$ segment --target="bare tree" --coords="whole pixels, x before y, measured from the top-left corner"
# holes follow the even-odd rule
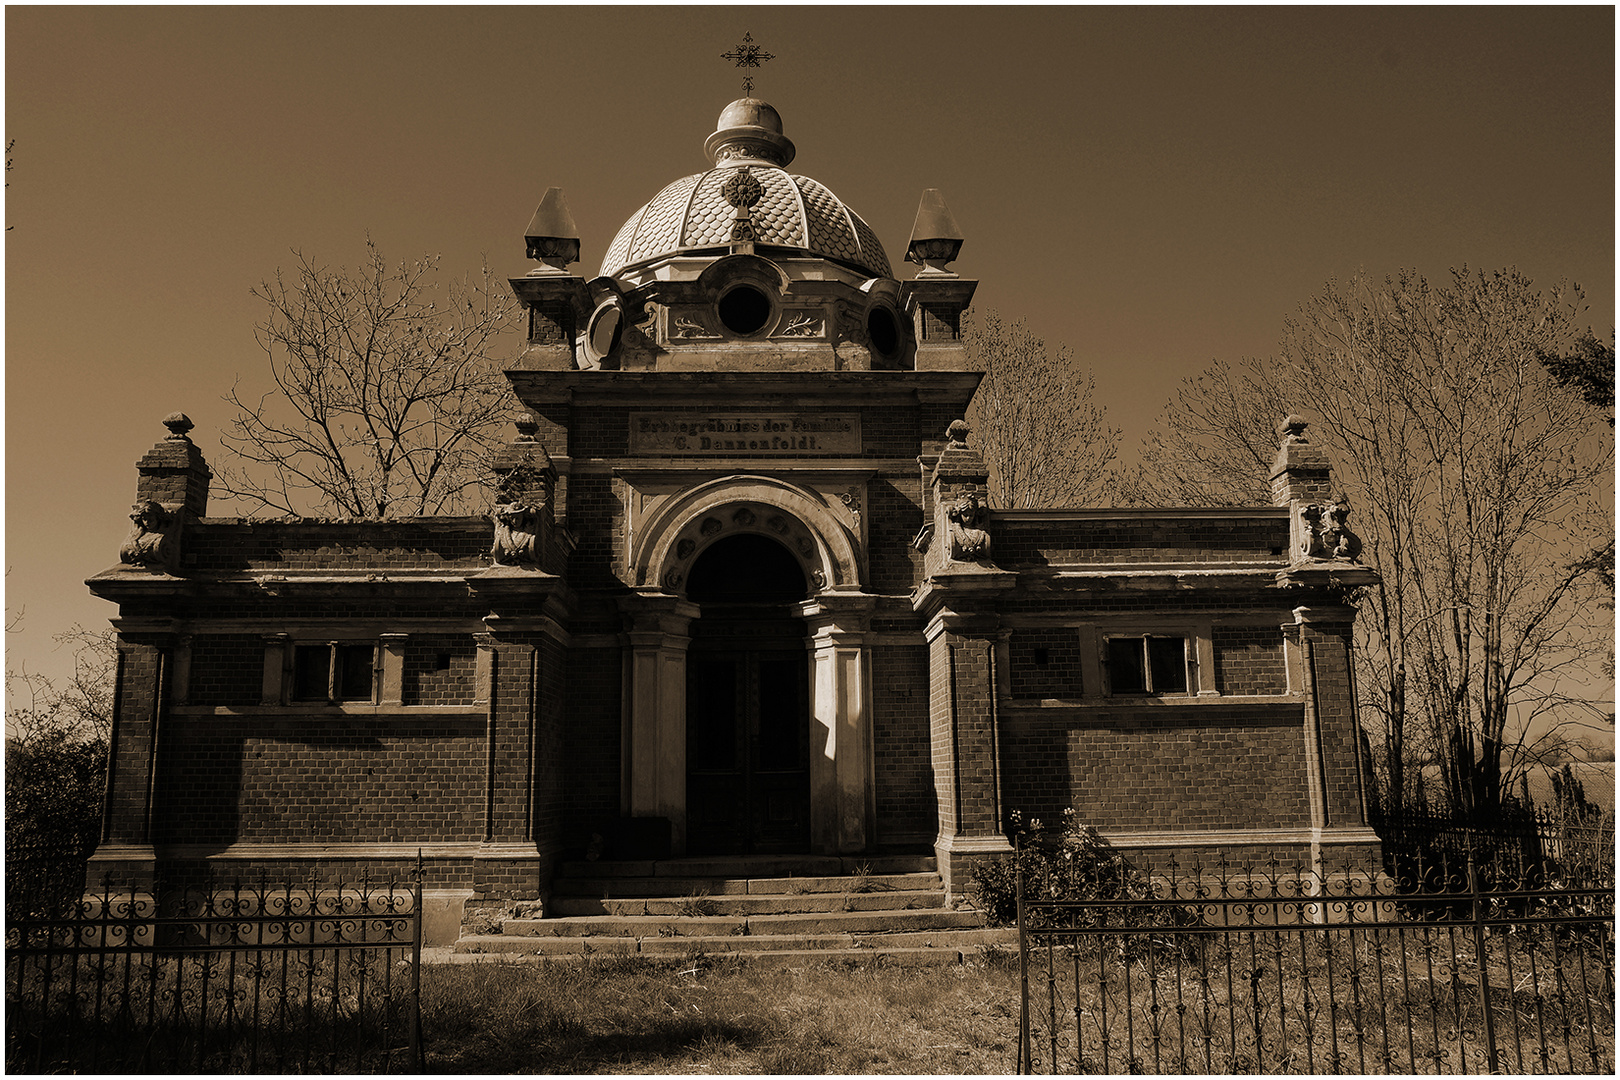
[[[1271,501],[1268,474],[1277,450],[1277,422],[1290,411],[1281,388],[1268,372],[1266,361],[1247,358],[1234,365],[1220,360],[1183,383],[1142,446],[1136,466],[1115,471],[1108,483],[1117,501],[1125,505],[1176,507],[1266,505]]]
[[[1121,431],[1106,424],[1106,409],[1095,402],[1093,375],[1077,363],[1067,345],[1050,354],[1045,341],[1033,335],[1023,320],[1008,324],[994,310],[969,311],[963,333],[970,361],[987,373],[965,417],[978,436],[990,476],[991,501],[1002,507],[1014,509],[1075,506],[1098,501],[1107,469],[1116,456]]]
[[[110,627],[94,633],[77,627],[56,637],[59,644],[73,649],[74,671],[63,681],[9,669],[6,674],[5,811],[6,910],[8,918],[63,911],[82,891],[84,864],[98,839],[111,727],[116,657],[115,637]]]
[[[224,398],[237,412],[222,441],[237,459],[220,470],[215,490],[260,512],[376,518],[435,514],[467,509],[485,479],[483,460],[513,406],[498,357],[515,350],[517,300],[487,267],[476,280],[453,281],[440,292],[436,256],[392,267],[368,238],[366,264],[353,271],[317,266],[301,255],[291,279],[280,273],[252,291],[269,309],[255,333],[267,356],[276,390],[258,397],[244,394],[239,384]]]
[[[1569,353],[1583,299],[1577,288],[1541,292],[1517,272],[1473,273],[1464,268],[1442,287],[1406,271],[1381,283],[1358,277],[1311,300],[1288,322],[1280,357],[1244,363],[1241,378],[1190,380],[1181,392],[1192,416],[1216,416],[1222,423],[1192,425],[1228,461],[1252,460],[1258,411],[1303,413],[1313,418],[1312,438],[1327,444],[1365,544],[1364,560],[1379,569],[1384,583],[1361,598],[1358,651],[1362,711],[1382,741],[1383,788],[1390,810],[1400,810],[1415,792],[1407,773],[1424,761],[1438,765],[1442,800],[1457,811],[1492,813],[1526,769],[1569,742],[1581,723],[1603,722],[1606,710],[1591,700],[1590,678],[1612,651],[1612,627],[1601,613],[1602,559],[1592,556],[1612,540],[1613,439],[1603,411],[1560,385],[1539,358]],[[1169,490],[1198,478],[1196,443],[1172,428],[1158,437],[1178,452],[1144,459],[1145,481]]]

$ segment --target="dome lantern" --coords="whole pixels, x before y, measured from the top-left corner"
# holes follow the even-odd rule
[[[796,147],[784,134],[781,116],[769,103],[749,97],[733,101],[720,114],[715,131],[706,139],[704,151],[717,168],[764,162],[785,168],[795,157]]]

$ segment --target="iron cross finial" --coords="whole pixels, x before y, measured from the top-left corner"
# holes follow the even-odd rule
[[[721,54],[722,58],[732,61],[737,68],[758,68],[763,62],[774,59],[774,55],[764,51],[760,46],[754,43],[750,32],[745,32],[742,43],[732,51]],[[752,96],[754,81],[752,75],[744,73],[743,82],[744,96]]]

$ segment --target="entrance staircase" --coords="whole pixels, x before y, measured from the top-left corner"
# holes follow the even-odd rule
[[[457,954],[499,954],[557,961],[610,955],[673,959],[702,956],[745,958],[751,962],[790,965],[849,958],[898,965],[957,964],[991,949],[1017,948],[1016,930],[986,928],[980,911],[949,909],[934,857],[889,855],[857,857],[777,856],[734,858],[691,858],[652,862],[583,862],[562,864],[546,918],[507,918],[497,934],[464,934],[454,947]]]

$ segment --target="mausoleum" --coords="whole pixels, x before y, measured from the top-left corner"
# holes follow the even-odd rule
[[[960,332],[976,283],[952,271],[964,239],[939,192],[924,191],[899,278],[873,227],[822,183],[791,170],[797,151],[771,105],[747,97],[727,105],[703,146],[710,167],[665,185],[608,240],[599,273],[574,273],[582,246],[561,191],[548,190],[525,235],[533,270],[511,282],[528,315],[528,344],[507,373],[525,414],[492,466],[498,490],[487,515],[374,521],[210,518],[208,468],[182,415],[138,463],[133,530],[119,563],[87,583],[119,606],[117,705],[104,829],[91,874],[151,889],[253,878],[383,877],[423,861],[429,894],[455,913],[467,900],[548,900],[561,862],[738,858],[933,858],[946,896],[962,894],[973,860],[1008,852],[1009,813],[1054,817],[1070,805],[1119,847],[1152,857],[1374,861],[1352,688],[1349,590],[1367,584],[1323,455],[1297,420],[1284,425],[1267,508],[1008,510],[990,506],[986,466],[962,418],[978,386]]]

